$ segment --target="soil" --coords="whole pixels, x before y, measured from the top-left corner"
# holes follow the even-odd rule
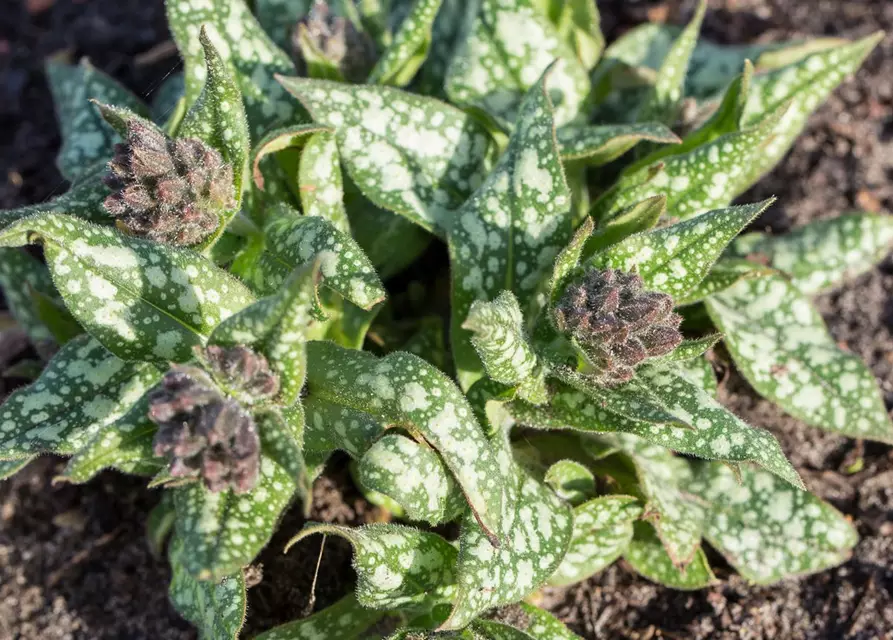
[[[572,589],[547,590],[542,601],[584,638],[801,638],[870,640],[893,636],[893,448],[828,435],[800,424],[760,398],[732,371],[721,387],[722,401],[749,422],[773,430],[811,489],[854,519],[862,538],[851,560],[835,570],[766,588],[750,587],[713,556],[722,586],[693,593],[672,592],[637,577],[620,563]],[[196,633],[174,613],[166,598],[168,571],[164,560],[153,557],[142,538],[146,515],[158,497],[136,479],[106,472],[84,487],[51,484],[61,462],[42,457],[13,479],[0,484],[0,639],[87,638],[167,639],[194,638]],[[60,141],[41,64],[48,55],[63,55],[74,61],[83,56],[146,97],[179,62],[157,46],[168,39],[161,0],[0,0],[0,177],[0,209],[41,201],[66,187],[52,161]],[[756,225],[776,232],[850,210],[893,211],[893,37],[886,38],[854,80],[847,82],[816,115],[782,164],[741,200],[753,201],[775,194],[780,200]],[[877,0],[713,0],[704,26],[705,35],[718,42],[739,43],[816,35],[856,37],[881,29],[893,32],[893,3]],[[298,509],[290,511],[254,569],[261,581],[249,591],[249,621],[245,636],[328,605],[351,587],[350,549],[332,537],[327,540],[314,598],[310,598],[319,540],[305,540],[303,552],[280,553],[285,542],[304,523]],[[882,386],[889,409],[893,404],[893,262],[889,261],[817,301],[835,339],[868,362]],[[355,524],[377,520],[382,514],[365,502],[344,475],[331,475],[316,482],[313,519]],[[691,15],[694,2],[598,0],[609,40],[643,20],[682,22]],[[847,472],[860,457],[864,464],[858,473]]]

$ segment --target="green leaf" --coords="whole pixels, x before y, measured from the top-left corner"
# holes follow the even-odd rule
[[[700,0],[695,14],[690,23],[684,28],[667,53],[657,71],[656,82],[651,87],[636,116],[638,121],[656,120],[669,124],[675,124],[684,94],[685,83],[691,57],[695,49],[707,6],[706,0]]]
[[[49,213],[30,217],[13,224],[0,233],[0,246],[18,246],[41,241],[49,267],[63,300],[79,323],[108,349],[125,360],[183,361],[190,359],[192,346],[203,342],[216,324],[252,301],[252,295],[240,282],[195,252],[122,235],[110,228],[99,227],[69,216]]]
[[[415,86],[420,93],[445,98],[445,79],[456,48],[461,45],[465,35],[464,30],[477,13],[478,1],[468,2],[464,0],[443,0],[432,27],[432,39],[426,60],[420,71],[419,77]]]
[[[722,334],[713,334],[690,340],[684,340],[672,351],[664,355],[649,360],[650,364],[667,363],[679,363],[698,358],[722,340]]]
[[[0,408],[0,459],[16,459],[44,452],[71,454],[82,448],[100,429],[118,419],[160,378],[160,372],[147,363],[127,363],[108,352],[99,342],[85,335],[74,339],[60,349],[34,383],[10,396]]]
[[[383,612],[361,606],[354,595],[350,594],[330,606],[308,617],[289,622],[259,634],[254,640],[322,640],[328,638],[343,640],[358,640],[365,631],[385,615]]]
[[[471,341],[489,376],[500,383],[517,387],[521,397],[534,404],[546,403],[545,371],[528,341],[523,326],[524,319],[517,300],[511,292],[503,291],[493,302],[477,300],[473,303],[462,328],[474,332]]]
[[[5,480],[9,478],[20,471],[32,461],[35,457],[26,457],[26,458],[11,460],[0,460],[0,481]]]
[[[706,463],[698,466],[695,480],[688,488],[711,504],[704,536],[746,579],[757,584],[770,584],[787,577],[815,573],[837,565],[847,560],[858,540],[857,532],[851,522],[832,506],[807,492],[793,489],[764,471],[743,464],[738,474],[723,465]]]
[[[320,280],[322,285],[367,311],[386,297],[386,293],[371,263],[350,235],[339,231],[328,221],[320,217],[302,216],[284,204],[280,203],[269,213],[270,218],[264,230],[265,236],[264,250],[246,278],[256,291],[268,294],[276,292],[295,268],[316,259],[320,260]]]
[[[513,622],[515,626],[536,640],[583,640],[573,633],[551,613],[525,602],[521,602],[515,605],[523,614],[524,620]]]
[[[773,270],[762,265],[735,258],[721,257],[712,267],[704,279],[683,295],[674,299],[677,307],[694,304],[726,290],[742,280],[773,274]],[[733,248],[737,246],[740,237],[729,246]]]
[[[587,240],[592,233],[594,225],[592,219],[587,216],[577,229],[567,246],[563,248],[556,258],[553,266],[551,278],[549,282],[549,297],[550,307],[555,305],[564,293],[567,286],[575,274],[586,245]]]
[[[297,495],[305,504],[309,504],[309,498],[311,490],[311,482],[304,454],[304,438],[305,416],[302,405],[298,402],[294,406],[267,410],[255,415],[264,454],[269,457],[279,466],[287,472],[296,485]]]
[[[487,169],[491,143],[486,130],[472,117],[453,107],[434,99],[380,86],[353,86],[327,81],[298,78],[279,78],[282,85],[302,102],[318,123],[334,128],[342,160],[350,176],[365,196],[376,205],[399,214],[432,232],[443,235],[456,211],[481,182]]]
[[[185,74],[185,100],[189,108],[197,100],[205,83],[207,74],[200,39],[200,29],[206,28],[210,39],[222,59],[231,65],[235,79],[243,98],[251,135],[257,139],[272,128],[289,121],[297,115],[296,107],[276,81],[275,74],[294,72],[294,66],[286,53],[277,47],[263,31],[243,0],[210,0],[192,3],[168,0],[166,4],[169,27],[184,60]]]
[[[708,361],[706,357],[700,357],[695,359],[677,362],[675,366],[678,372],[699,386],[709,395],[716,398],[718,390],[718,382],[712,364]]]
[[[308,137],[301,154],[298,180],[302,209],[306,216],[315,216],[327,219],[339,232],[350,234],[350,226],[343,200],[344,190],[338,150],[334,137],[328,132],[318,132]]]
[[[645,123],[620,125],[593,125],[565,126],[557,130],[557,137],[560,147],[562,160],[583,160],[587,166],[596,167],[607,164],[618,158],[642,141],[646,141],[665,144],[679,144],[681,139],[662,123],[652,122]]]
[[[449,470],[438,455],[432,450],[419,444],[415,441],[398,434],[386,434],[371,446],[359,460],[358,469],[359,483],[364,487],[385,495],[400,505],[409,520],[427,522],[434,525],[452,520],[461,513],[465,506],[464,498]]]
[[[285,551],[303,539],[313,534],[336,535],[348,541],[354,548],[353,565],[358,577],[356,592],[358,602],[365,607],[380,609],[392,609],[431,600],[437,601],[448,597],[454,593],[456,550],[451,544],[438,535],[399,525],[389,524],[374,524],[356,528],[309,522],[286,546]]]
[[[409,13],[402,22],[393,39],[372,70],[366,84],[376,84],[402,86],[409,84],[425,60],[431,45],[433,24],[441,6],[443,0],[415,0]]]
[[[114,144],[122,140],[104,121],[91,104],[90,100],[116,104],[126,107],[142,115],[149,115],[146,106],[125,87],[84,60],[80,65],[73,66],[51,61],[46,64],[46,75],[52,93],[60,128],[62,144],[55,162],[65,179],[73,181],[83,175],[86,169],[95,163],[111,158]]]
[[[260,476],[257,486],[248,493],[237,494],[230,490],[213,493],[207,490],[201,482],[195,482],[173,489],[177,515],[176,533],[182,539],[184,547],[182,562],[185,571],[199,580],[218,580],[239,570],[251,562],[272,536],[280,516],[291,500],[296,488],[296,480],[289,470],[263,454],[260,466]]]
[[[724,333],[727,347],[738,369],[758,392],[776,402],[787,412],[814,426],[853,437],[893,442],[893,427],[873,375],[859,358],[841,350],[827,330],[821,317],[806,297],[784,278],[776,275],[743,281],[706,301],[707,310],[718,328]]]
[[[459,540],[460,544],[457,568],[458,592],[449,619],[442,625],[442,629],[462,629],[481,613],[496,606],[513,603],[525,597],[547,581],[560,564],[570,544],[573,530],[573,519],[571,511],[550,489],[528,475],[511,460],[510,449],[506,434],[498,434],[495,439],[508,459],[505,464],[514,476],[517,499],[513,507],[505,513],[502,524],[511,534],[497,549],[492,546],[483,530],[469,516],[464,519]]]
[[[175,536],[170,544],[169,557],[172,574],[169,595],[171,602],[180,615],[197,627],[200,640],[236,640],[244,623],[246,614],[247,600],[245,579],[241,568],[232,574],[213,582],[196,580],[185,568],[186,555],[189,550],[179,537]]]
[[[254,8],[257,19],[262,28],[276,45],[284,50],[288,50],[291,45],[291,36],[297,21],[308,14],[313,0],[255,0]]]
[[[384,432],[385,426],[378,420],[368,413],[328,401],[311,394],[303,402],[306,418],[304,441],[305,450],[312,453],[317,457],[327,456],[335,450],[342,450],[355,459],[360,458]]]
[[[857,41],[836,47],[822,49],[787,66],[755,77],[748,99],[743,118],[743,125],[749,126],[763,120],[764,115],[776,111],[786,104],[790,104],[781,120],[775,122],[769,132],[769,142],[752,158],[745,171],[733,180],[734,186],[731,196],[736,196],[745,191],[776,165],[802,131],[811,113],[830,96],[831,92],[848,76],[855,73],[867,56],[885,36],[880,32]]]
[[[249,151],[248,125],[240,91],[226,64],[210,39],[208,30],[203,27],[199,39],[203,50],[207,78],[201,92],[186,114],[177,131],[177,138],[198,138],[218,150],[226,163],[233,168],[233,185],[236,202],[233,212],[229,212],[229,219],[238,211],[242,198]]]
[[[505,152],[494,169],[457,214],[449,233],[452,288],[452,348],[460,383],[467,389],[481,374],[481,363],[472,346],[470,332],[462,327],[475,300],[490,300],[503,290],[514,292],[523,311],[527,310],[541,281],[548,272],[555,257],[572,237],[571,197],[565,181],[555,138],[551,104],[542,79],[529,93],[521,106],[516,127]]]
[[[550,486],[562,500],[568,502],[574,506],[578,506],[597,493],[595,479],[591,471],[585,465],[573,460],[560,460],[548,468],[543,481]]]
[[[464,43],[456,51],[446,78],[446,92],[453,103],[478,109],[492,116],[503,128],[508,129],[522,111],[525,94],[536,85],[547,68],[557,60],[546,86],[556,102],[555,120],[558,125],[567,124],[579,116],[589,96],[590,86],[587,70],[547,18],[536,8],[533,0],[481,0],[479,12]]]
[[[259,190],[269,190],[270,195],[276,196],[278,185],[275,179],[268,185],[261,169],[261,162],[267,157],[285,151],[300,152],[315,133],[332,132],[329,128],[309,123],[300,123],[274,129],[266,133],[255,146],[251,153],[252,179]],[[293,157],[281,162],[282,165],[296,165],[291,168],[295,170],[299,168]]]
[[[68,462],[60,478],[76,484],[84,484],[106,468],[113,468],[128,473],[152,476],[164,466],[164,462],[156,458],[153,449],[153,441],[158,426],[148,418],[148,396],[143,396],[127,413],[113,422],[102,427]]]
[[[850,214],[827,220],[817,221],[783,235],[776,236],[760,233],[747,234],[737,239],[730,248],[734,255],[762,262],[789,275],[791,283],[806,295],[818,293],[867,271],[889,253],[893,244],[893,215]]]
[[[620,495],[609,495],[596,498],[577,506],[574,511],[574,532],[570,546],[561,564],[549,579],[549,584],[555,586],[565,586],[582,581],[607,567],[623,554],[633,537],[633,522],[642,514],[642,508],[637,498]]]
[[[215,328],[208,343],[225,346],[246,345],[265,356],[274,371],[278,374],[280,386],[277,400],[281,405],[290,406],[297,400],[305,380],[306,370],[306,347],[308,329],[313,322],[311,310],[316,302],[316,284],[319,277],[319,259],[307,265],[298,267],[279,289],[278,293],[265,297],[226,319]]]
[[[635,535],[624,554],[624,558],[636,572],[653,581],[670,588],[682,590],[694,590],[707,587],[715,583],[716,579],[702,549],[698,549],[693,561],[683,569],[675,566],[651,526],[645,523],[636,523],[635,528]]]
[[[601,30],[601,21],[598,8],[593,0],[559,0],[549,2],[550,8],[549,16],[569,45],[574,50],[579,61],[587,70],[591,70],[596,64],[605,46],[605,40]]]
[[[146,535],[148,546],[156,558],[161,558],[165,545],[173,530],[176,516],[173,500],[173,494],[168,491],[163,491],[160,499],[149,513],[146,522]]]
[[[683,296],[701,281],[732,239],[771,204],[771,199],[759,203],[732,207],[709,212],[670,226],[630,236],[596,254],[590,259],[589,264],[601,268],[611,267],[625,271],[637,271],[642,278],[646,289],[663,292],[674,296]]]
[[[447,376],[418,357],[399,351],[383,358],[377,358],[370,353],[341,348],[331,343],[311,342],[308,346],[308,376],[309,392],[329,401],[366,412],[383,422],[408,425],[440,454],[461,487],[474,514],[491,539],[504,539],[508,532],[504,514],[511,506],[511,473],[502,456],[489,442],[464,396]]]
[[[74,338],[84,333],[83,329],[77,322],[65,306],[54,288],[51,296],[36,289],[31,289],[30,293],[37,324],[44,326],[51,334],[56,344],[61,345],[65,344]],[[39,343],[36,350],[43,352]],[[45,269],[45,265],[40,266]]]
[[[89,221],[108,224],[113,220],[105,210],[103,206],[103,200],[111,193],[110,189],[103,184],[102,179],[107,169],[105,160],[86,168],[69,190],[62,194],[45,202],[26,206],[10,210],[0,211],[0,227],[4,227],[8,224],[34,214],[45,212],[66,213]]]
[[[25,251],[17,248],[0,249],[0,285],[7,308],[17,323],[26,333],[32,344],[41,351],[52,347],[55,343],[54,335],[42,321],[35,303],[34,293],[38,292],[47,296],[57,297],[48,269],[45,265]]]

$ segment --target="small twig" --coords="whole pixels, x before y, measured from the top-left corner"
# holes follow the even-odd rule
[[[52,588],[57,585],[71,568],[84,562],[97,549],[109,543],[117,537],[123,528],[119,526],[118,528],[97,538],[90,546],[78,552],[66,563],[51,573],[47,580],[47,586]]]
[[[323,534],[318,557],[316,566],[311,586],[310,596],[304,614],[305,617],[310,615],[313,611],[316,601],[316,593],[315,593],[319,571],[324,550],[327,535]]]
[[[177,47],[173,40],[167,40],[152,47],[146,51],[136,55],[134,58],[134,66],[139,67],[148,66],[177,54]]]

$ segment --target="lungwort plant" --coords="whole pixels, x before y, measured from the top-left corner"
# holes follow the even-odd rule
[[[240,0],[168,0],[168,17],[185,65],[149,105],[88,64],[47,68],[64,136],[58,164],[72,188],[50,202],[2,213],[0,278],[9,308],[46,360],[39,376],[0,407],[0,460],[6,476],[45,452],[70,457],[60,479],[82,484],[107,467],[142,476],[163,495],[148,528],[153,547],[169,549],[173,605],[208,638],[236,638],[246,616],[245,570],[267,543],[286,508],[310,508],[310,485],[338,450],[346,453],[357,486],[401,521],[356,528],[310,522],[293,537],[288,553],[316,554],[311,535],[339,535],[354,547],[357,591],[325,610],[262,634],[264,640],[360,637],[506,639],[575,638],[557,619],[525,601],[542,586],[578,583],[619,559],[647,578],[678,589],[698,589],[717,581],[703,549],[707,543],[748,580],[762,584],[823,570],[846,560],[857,539],[852,523],[806,489],[773,435],[740,419],[716,401],[717,383],[706,353],[720,343],[755,390],[807,424],[854,438],[893,442],[893,428],[871,372],[833,341],[810,298],[883,258],[893,237],[893,218],[858,213],[820,221],[782,236],[746,232],[771,203],[731,204],[780,160],[816,106],[866,57],[881,37],[730,47],[696,42],[705,4],[685,28],[643,25],[606,47],[591,0],[254,1],[252,10]],[[450,265],[440,265],[430,243],[446,245]]]

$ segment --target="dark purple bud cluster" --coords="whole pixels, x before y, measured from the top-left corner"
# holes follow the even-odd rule
[[[360,83],[366,79],[377,59],[377,54],[374,43],[365,32],[359,31],[350,19],[331,13],[328,2],[315,0],[307,16],[299,21],[292,35],[292,43],[297,59],[299,70],[303,76],[307,74],[308,66],[312,61],[305,58],[303,41],[308,42],[316,54],[337,67],[346,81]]]
[[[109,172],[105,178],[105,184],[116,192],[106,198],[104,205],[109,214],[118,219],[119,228],[130,234],[164,243],[184,246],[197,244],[214,232],[220,223],[220,214],[235,207],[232,167],[224,162],[219,152],[196,138],[171,139],[150,124],[132,118],[127,124],[127,142],[115,146],[115,157],[108,164]]]
[[[213,376],[243,403],[249,405],[271,399],[279,392],[279,380],[277,375],[272,371],[266,358],[246,346],[239,345],[231,347],[209,346],[198,352],[199,358]]]
[[[678,328],[682,318],[673,312],[673,298],[667,294],[642,290],[643,282],[639,274],[607,269],[589,271],[579,283],[570,285],[554,309],[556,325],[563,332],[573,337],[584,351],[600,382],[607,385],[624,383],[633,378],[635,367],[649,358],[664,355],[678,346],[683,338]]]

